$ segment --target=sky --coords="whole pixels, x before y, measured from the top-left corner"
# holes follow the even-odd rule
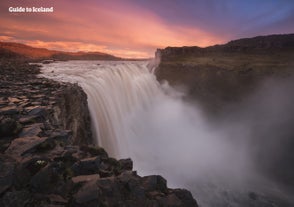
[[[0,0],[0,41],[20,42],[31,46],[66,51],[96,51],[103,52],[126,58],[140,58],[153,57],[156,49],[171,46],[197,46],[204,47],[218,44],[222,44],[234,39],[272,34],[294,33],[294,0]],[[9,13],[9,7],[54,7],[54,13]]]

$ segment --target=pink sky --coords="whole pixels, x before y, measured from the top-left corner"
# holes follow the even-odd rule
[[[0,40],[5,41],[12,41],[24,43],[36,47],[42,47],[55,50],[74,51],[98,51],[112,54],[120,57],[137,58],[150,57],[154,56],[155,48],[163,48],[169,46],[207,46],[226,42],[235,36],[229,32],[222,32],[221,27],[226,27],[226,24],[216,23],[209,28],[202,22],[196,23],[200,20],[195,17],[195,24],[190,22],[192,17],[185,22],[185,19],[177,19],[177,16],[182,17],[186,12],[181,10],[177,11],[177,5],[157,5],[163,9],[153,10],[150,3],[150,8],[143,4],[137,3],[131,0],[114,0],[110,1],[90,0],[12,0],[1,0],[0,7]],[[46,7],[54,6],[54,13],[25,13],[17,14],[8,12],[9,6],[37,7],[41,6]],[[171,18],[164,16],[166,9],[171,12]],[[221,31],[219,32],[212,30],[213,26]],[[211,17],[207,13],[207,21]]]

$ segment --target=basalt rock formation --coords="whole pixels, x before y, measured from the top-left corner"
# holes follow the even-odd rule
[[[6,58],[0,60],[0,206],[7,207],[47,207],[51,206],[60,207],[65,206],[69,207],[126,206],[175,206],[196,207],[197,204],[189,191],[182,189],[171,189],[167,187],[167,182],[163,177],[156,175],[141,177],[133,169],[132,159],[125,159],[117,160],[108,156],[107,152],[100,147],[89,145],[91,141],[91,131],[89,113],[87,106],[87,97],[80,87],[76,85],[61,83],[38,77],[39,67],[22,62],[8,60]]]

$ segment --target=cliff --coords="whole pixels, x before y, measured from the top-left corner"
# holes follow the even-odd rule
[[[186,98],[190,101],[196,101],[207,113],[212,120],[217,119],[219,124],[226,121],[226,117],[238,121],[244,119],[242,124],[246,127],[248,123],[254,125],[250,130],[250,135],[245,142],[252,144],[252,151],[251,156],[259,170],[272,179],[281,183],[289,188],[294,189],[294,168],[291,166],[294,160],[293,153],[294,146],[293,139],[293,131],[291,125],[294,115],[292,109],[285,107],[287,105],[293,105],[293,99],[289,97],[288,91],[293,90],[293,80],[288,77],[293,77],[294,67],[294,34],[287,35],[276,35],[264,36],[235,40],[223,45],[218,45],[205,48],[195,47],[170,47],[156,51],[156,55],[161,61],[155,72],[156,77],[160,81],[167,80],[169,84],[175,87],[182,87],[186,88],[188,94]],[[274,81],[265,91],[270,94],[268,90],[272,90],[279,94],[263,100],[256,97],[254,104],[258,105],[257,110],[247,100],[267,79],[278,80],[280,84],[274,85]],[[267,96],[261,92],[257,96],[262,97]],[[277,111],[272,111],[275,107],[279,107]],[[272,113],[276,113],[275,117],[271,117]],[[238,135],[233,139],[238,139]],[[256,103],[257,99],[261,102]],[[283,84],[283,90],[280,88]],[[271,121],[277,123],[272,124]]]
[[[276,35],[264,36],[235,40],[223,45],[218,45],[205,48],[195,47],[169,47],[157,50],[156,57],[161,60],[159,65],[156,70],[156,76],[159,81],[167,80],[173,86],[184,86],[188,91],[189,97],[196,99],[202,103],[204,107],[214,112],[221,110],[225,103],[238,101],[243,98],[258,85],[262,79],[273,76],[287,76],[291,74],[294,66],[294,33],[287,35]]]

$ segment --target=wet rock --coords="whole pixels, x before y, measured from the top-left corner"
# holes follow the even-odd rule
[[[42,123],[37,123],[35,124],[29,125],[23,128],[19,135],[19,137],[27,137],[40,136],[38,135],[42,132],[42,128],[44,128],[44,124]]]

